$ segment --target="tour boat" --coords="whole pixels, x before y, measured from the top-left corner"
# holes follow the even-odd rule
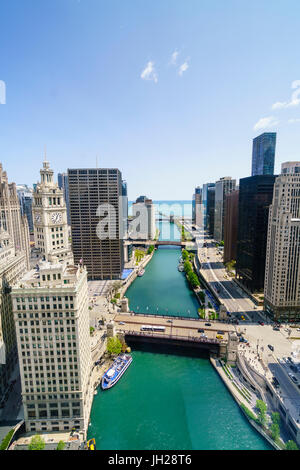
[[[181,263],[178,267],[178,271],[183,272],[184,270],[184,265],[182,264]]]
[[[102,390],[108,389],[114,386],[118,381],[132,362],[132,356],[128,354],[120,354],[109,369],[105,373],[102,378],[101,385]]]
[[[138,272],[138,276],[140,277],[144,275],[145,271],[146,270],[142,269]]]

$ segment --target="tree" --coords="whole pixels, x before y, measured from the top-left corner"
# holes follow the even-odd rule
[[[265,403],[261,400],[257,400],[256,405],[256,407],[259,411],[259,415],[258,417],[260,425],[264,427],[266,423],[266,413],[267,407],[266,403]]]
[[[107,345],[107,352],[111,355],[117,355],[121,353],[122,349],[122,344],[120,340],[115,336],[116,337],[112,337],[108,338]]]
[[[192,272],[192,267],[189,261],[186,260],[184,263],[184,270],[187,275],[189,273]]]
[[[285,449],[288,450],[299,450],[298,446],[296,444],[293,440],[289,440],[286,444],[286,445]]]
[[[273,422],[270,428],[271,432],[272,439],[275,441],[279,438],[280,434],[280,429],[278,424],[274,422]]]
[[[273,412],[271,416],[272,420],[273,423],[278,424],[279,427],[280,424],[280,419],[281,421],[280,414],[277,412]]]
[[[41,436],[40,435],[36,435],[34,436],[33,436],[28,447],[29,450],[44,450],[45,446],[45,442]]]
[[[90,335],[92,335],[95,330],[95,328],[91,326],[90,329]]]
[[[64,450],[65,446],[65,442],[61,440],[60,440],[57,446],[56,450]]]

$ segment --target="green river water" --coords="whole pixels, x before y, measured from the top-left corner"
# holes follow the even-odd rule
[[[132,351],[133,362],[116,386],[104,392],[99,388],[93,403],[88,438],[95,437],[97,449],[114,450],[138,450],[142,449],[163,450],[173,450],[270,449],[269,445],[249,424],[215,370],[211,365],[207,357],[194,357],[177,349],[172,350],[168,349],[142,346]],[[184,275],[177,270],[180,248],[159,248],[147,268],[144,276],[137,279],[127,291],[131,309],[145,313],[177,315],[197,317],[198,303],[188,287]],[[177,228],[171,238],[178,237]]]

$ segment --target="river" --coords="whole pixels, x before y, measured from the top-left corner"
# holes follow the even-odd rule
[[[88,436],[96,439],[97,449],[116,450],[138,450],[142,449],[163,450],[198,450],[270,449],[269,445],[252,427],[242,413],[207,357],[194,357],[177,349],[173,350],[143,346],[132,352],[133,360],[132,364],[115,387],[104,392],[99,389],[94,399]],[[131,309],[145,313],[197,317],[198,304],[183,275],[177,269],[180,252],[180,248],[159,248],[146,268],[144,276],[137,279],[127,291]],[[180,234],[175,226],[171,239],[176,239]]]

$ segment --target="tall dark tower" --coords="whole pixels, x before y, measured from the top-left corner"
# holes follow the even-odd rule
[[[253,139],[252,164],[252,176],[261,175],[273,175],[274,173],[275,152],[276,146],[276,133],[264,133]]]

